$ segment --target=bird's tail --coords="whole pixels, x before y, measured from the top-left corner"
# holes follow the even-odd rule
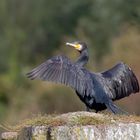
[[[107,104],[106,103],[107,108],[112,112],[115,114],[123,114],[128,115],[129,113],[121,109],[117,106],[111,101]]]

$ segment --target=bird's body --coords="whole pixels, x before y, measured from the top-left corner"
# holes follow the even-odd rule
[[[88,110],[91,109],[95,109],[96,111],[97,112],[103,110],[107,108],[114,113],[118,113],[122,112],[112,101],[117,100],[130,95],[131,93],[135,93],[139,91],[139,86],[138,81],[132,70],[125,64],[121,62],[116,65],[111,69],[107,71],[100,73],[94,73],[89,71],[84,67],[87,62],[89,57],[88,54],[87,48],[85,43],[78,42],[75,43],[68,43],[67,45],[75,47],[80,53],[80,55],[76,62],[72,62],[65,56],[56,56],[48,60],[39,66],[37,67],[27,74],[30,79],[33,79],[38,78],[42,80],[52,81],[52,82],[65,84],[73,88],[76,92],[76,93],[79,97],[85,104]]]

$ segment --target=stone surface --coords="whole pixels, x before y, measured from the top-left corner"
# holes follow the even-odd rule
[[[140,124],[131,123],[127,124],[121,123],[117,125],[106,125],[90,126],[92,125],[86,126],[60,126],[49,128],[46,126],[37,126],[24,128],[18,136],[16,132],[6,132],[2,134],[2,140],[98,140],[96,139],[101,140],[140,140]]]
[[[136,124],[132,123],[128,124],[121,124],[123,123],[116,125],[111,125],[87,126],[76,126],[72,127],[64,126],[60,126],[54,129],[51,134],[52,135],[52,139],[56,140],[140,140],[140,124]]]
[[[17,140],[18,134],[17,132],[6,132],[2,133],[1,138],[2,136],[2,140]]]

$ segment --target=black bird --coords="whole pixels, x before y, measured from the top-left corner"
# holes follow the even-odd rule
[[[119,99],[128,96],[133,93],[139,92],[139,84],[137,79],[135,75],[131,69],[125,64],[122,62],[119,63],[112,68],[104,72],[98,73],[94,73],[89,71],[84,67],[86,63],[87,63],[89,58],[87,46],[84,42],[77,41],[77,42],[70,43],[66,43],[66,45],[74,47],[75,49],[79,51],[80,55],[78,59],[75,62],[71,62],[67,57],[62,55],[53,57],[32,70],[31,72],[27,73],[28,78],[32,80],[37,78],[42,80],[51,81],[57,83],[61,83],[71,87],[76,91],[76,93],[79,97],[85,104],[87,108],[87,111],[91,111],[89,110],[92,109],[96,110],[96,112],[103,110],[107,108],[114,113],[120,113],[123,111],[112,102]]]

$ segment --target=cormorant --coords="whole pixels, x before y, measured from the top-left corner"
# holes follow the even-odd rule
[[[71,46],[78,50],[80,54],[79,58],[74,62],[71,62],[70,59],[65,56],[62,55],[53,57],[52,58],[47,60],[43,63],[37,67],[32,70],[31,72],[27,73],[28,78],[32,80],[37,78],[43,80],[64,84],[73,88],[76,92],[80,99],[84,102],[86,106],[88,112],[91,108],[92,109],[96,110],[96,112],[103,110],[107,108],[115,114],[117,113],[121,113],[123,111],[112,102],[119,99],[128,96],[133,93],[139,92],[139,84],[137,79],[135,75],[131,69],[127,65],[122,62],[121,62],[117,64],[112,68],[104,72],[98,73],[94,73],[89,71],[84,67],[86,63],[87,63],[89,58],[87,46],[84,42],[77,41],[77,42],[70,43],[66,43],[67,46]]]

